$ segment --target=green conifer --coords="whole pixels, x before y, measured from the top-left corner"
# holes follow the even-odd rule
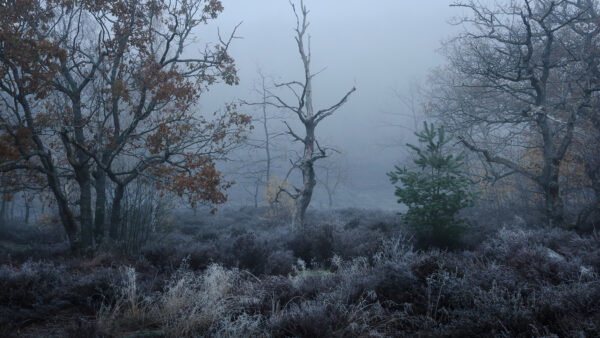
[[[406,205],[409,209],[403,215],[404,220],[413,228],[422,244],[444,247],[455,246],[466,226],[465,220],[457,217],[459,210],[473,205],[473,194],[469,190],[469,181],[461,170],[463,165],[464,153],[456,156],[449,152],[449,144],[453,138],[447,136],[443,127],[435,128],[433,124],[429,125],[425,121],[423,130],[415,133],[419,140],[420,146],[406,144],[417,153],[414,162],[419,169],[412,170],[395,166],[395,171],[388,173],[392,184],[396,185],[395,194],[398,198],[398,202]]]

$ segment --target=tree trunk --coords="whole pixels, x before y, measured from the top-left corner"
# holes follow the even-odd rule
[[[2,228],[5,226],[6,220],[6,207],[7,201],[6,203],[6,198],[5,194],[2,194],[0,197],[1,201],[0,210],[0,228]]]
[[[13,220],[14,218],[15,220],[15,203],[14,199],[11,199],[10,204],[9,202],[10,210],[9,215],[9,219]]]
[[[263,102],[262,106],[263,118],[263,127],[265,135],[265,147],[267,164],[266,165],[266,178],[265,182],[267,189],[268,187],[271,175],[271,161],[272,163],[270,148],[270,136],[268,128],[268,124],[266,104],[267,100],[267,94],[264,75],[262,78],[262,84]]]
[[[585,165],[586,173],[588,177],[591,181],[591,187],[594,193],[595,200],[584,208],[579,214],[577,220],[577,226],[579,229],[583,228],[591,215],[595,213],[600,213],[600,165],[593,166]]]
[[[258,201],[259,187],[260,181],[257,181],[255,185],[255,189],[253,199],[254,197],[254,207],[255,209],[258,208]]]
[[[295,206],[293,214],[292,223],[292,229],[296,230],[304,226],[305,217],[306,211],[311,201],[314,188],[316,184],[315,174],[312,162],[304,162],[301,167],[303,178],[303,188],[299,195],[295,200]]]
[[[82,248],[87,251],[93,248],[93,221],[92,210],[91,175],[89,161],[89,156],[79,147],[87,142],[85,141],[84,128],[85,124],[82,117],[81,108],[81,102],[79,94],[78,94],[71,96],[74,122],[75,127],[74,132],[75,140],[79,146],[76,146],[75,149],[75,155],[77,159],[77,163],[73,167],[75,174],[75,179],[78,183],[80,192],[79,207],[80,215]]]
[[[558,181],[552,181],[544,186],[545,202],[546,215],[548,219],[548,225],[551,227],[561,226],[564,222],[564,204],[560,195],[559,185]]]
[[[80,213],[82,248],[87,251],[93,247],[93,224],[91,203],[92,199],[91,190],[91,184],[89,168],[86,164],[84,166],[75,172],[76,179],[79,185],[80,191],[80,199],[79,203]]]
[[[106,200],[106,173],[99,168],[94,172],[95,181],[96,201],[95,208],[94,231],[95,239],[97,244],[101,244],[104,238],[105,228]]]
[[[78,235],[78,229],[74,217],[73,213],[69,207],[68,202],[56,184],[54,184],[55,180],[49,178],[50,187],[53,192],[55,196],[60,218],[66,233],[69,240],[70,245],[72,253],[79,254],[81,249],[81,240]]]
[[[538,120],[538,124],[542,132],[543,146],[542,150],[543,158],[543,164],[542,173],[540,177],[540,184],[544,194],[545,202],[545,213],[549,227],[561,226],[564,222],[564,204],[560,195],[559,170],[561,162],[564,157],[564,151],[561,155],[556,148],[554,139],[548,119],[544,113]]]
[[[118,240],[119,234],[119,228],[121,221],[121,204],[124,194],[124,186],[118,183],[114,192],[114,197],[112,203],[112,207],[110,223],[110,229],[109,233],[110,239],[114,242]]]
[[[316,182],[313,160],[315,141],[314,130],[315,132],[315,126],[312,122],[307,120],[305,123],[306,135],[304,142],[304,154],[299,167],[302,173],[303,186],[294,202],[295,206],[292,219],[292,229],[296,229],[304,226],[305,214],[310,203]],[[307,99],[307,104],[312,102]]]
[[[30,201],[29,199],[25,197],[24,201],[25,205],[25,217],[24,215],[25,224],[29,224],[30,208]]]

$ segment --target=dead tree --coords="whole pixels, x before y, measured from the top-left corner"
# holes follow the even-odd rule
[[[297,101],[293,104],[288,102],[280,96],[274,95],[269,96],[274,101],[270,103],[277,107],[291,111],[297,116],[304,127],[304,137],[293,130],[291,126],[286,122],[287,132],[295,142],[300,142],[303,146],[303,151],[300,157],[296,161],[292,161],[292,167],[290,173],[294,170],[299,170],[302,175],[302,184],[301,188],[295,187],[293,192],[284,188],[280,188],[280,193],[287,193],[294,201],[294,210],[292,218],[292,228],[295,229],[304,224],[305,213],[310,203],[316,182],[314,164],[317,160],[327,157],[327,149],[320,146],[315,136],[316,127],[322,120],[330,116],[347,102],[348,98],[356,89],[352,88],[335,104],[327,108],[315,111],[313,105],[312,80],[318,73],[312,73],[310,68],[311,62],[310,36],[306,36],[309,25],[308,18],[309,11],[301,0],[299,12],[294,3],[290,2],[296,18],[295,38],[304,70],[304,81],[293,81],[275,85],[279,88],[287,88],[293,95]]]

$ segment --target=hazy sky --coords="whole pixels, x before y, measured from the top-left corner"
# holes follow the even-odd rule
[[[319,125],[317,133],[321,143],[331,145],[345,153],[352,168],[350,180],[355,188],[364,192],[365,205],[372,206],[391,207],[395,205],[393,190],[385,175],[401,157],[401,149],[383,147],[409,132],[403,129],[388,127],[391,122],[398,123],[402,120],[384,112],[404,112],[393,91],[405,91],[411,82],[425,80],[429,70],[443,62],[443,57],[436,51],[443,41],[459,29],[447,23],[457,11],[449,7],[450,0],[379,0],[375,1],[355,0],[306,0],[306,4],[311,11],[309,32],[312,40],[313,72],[326,68],[314,81],[315,109],[333,104],[354,85],[358,90],[343,108]],[[295,18],[287,0],[223,0],[225,10],[217,22],[203,29],[202,38],[216,34],[217,24],[224,36],[239,22],[243,22],[237,34],[243,38],[234,42],[231,51],[239,69],[240,85],[234,88],[218,86],[204,100],[205,107],[212,109],[237,98],[252,100],[252,89],[257,77],[257,69],[261,68],[264,73],[280,80],[302,79],[302,69],[294,39]],[[377,199],[382,194],[387,196],[382,200]]]

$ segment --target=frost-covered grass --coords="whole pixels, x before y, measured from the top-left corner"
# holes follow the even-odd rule
[[[59,260],[15,262],[0,266],[0,307],[2,335],[109,336],[319,337],[348,336],[379,337],[396,336],[517,337],[595,337],[600,330],[600,237],[556,229],[499,228],[480,242],[467,244],[464,249],[452,251],[434,249],[418,250],[395,215],[352,210],[314,217],[314,226],[301,233],[291,233],[285,226],[263,225],[252,210],[201,222],[188,215],[179,218],[182,224],[160,242],[146,247],[139,255],[126,258],[103,254],[92,260]],[[72,319],[82,315],[85,321],[78,323]]]

